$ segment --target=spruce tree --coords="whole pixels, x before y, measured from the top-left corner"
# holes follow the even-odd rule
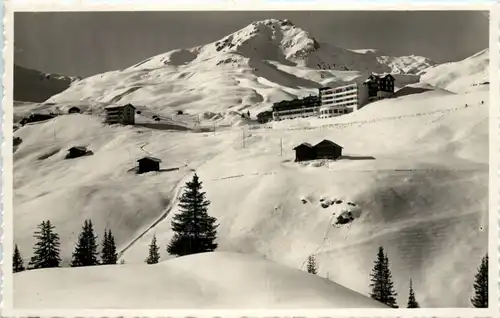
[[[102,249],[101,256],[102,264],[117,264],[118,259],[118,255],[116,251],[116,247],[114,237],[112,234],[111,230],[105,230],[104,237],[102,244]]]
[[[24,271],[25,269],[22,257],[18,248],[17,244],[16,243],[13,255],[13,271],[14,273]]]
[[[81,232],[73,253],[73,259],[72,257],[71,267],[88,266],[99,265],[98,259],[97,242],[97,237],[94,233],[93,226],[91,220],[85,220],[84,225]]]
[[[398,294],[394,290],[394,285],[392,281],[392,276],[389,268],[389,264],[388,257],[384,253],[383,247],[379,247],[379,250],[377,254],[377,259],[375,260],[373,269],[371,275],[371,282],[369,286],[372,287],[372,291],[370,294],[371,298],[385,304],[390,307],[397,308],[395,296]]]
[[[310,255],[308,258],[307,268],[307,272],[313,274],[317,275],[317,266],[316,261],[314,255]]]
[[[384,303],[389,306],[393,308],[398,308],[398,306],[396,300],[397,293],[396,293],[394,288],[394,284],[392,280],[392,275],[390,271],[389,261],[387,255],[385,255],[385,262],[384,269],[385,273],[386,289],[386,300]]]
[[[149,253],[147,258],[146,261],[147,264],[155,264],[159,262],[160,257],[159,252],[159,248],[157,244],[157,241],[155,236],[153,236],[152,240],[149,246]]]
[[[475,281],[473,285],[474,289],[474,295],[471,299],[471,302],[474,308],[488,308],[488,255],[486,254],[482,259],[480,266],[475,276]]]
[[[56,227],[51,224],[50,220],[44,221],[38,225],[34,235],[36,242],[34,246],[34,255],[32,256],[28,266],[29,269],[50,268],[55,267],[59,267],[61,260],[59,256],[60,250],[60,246],[59,235],[54,231]]]
[[[172,239],[167,246],[167,252],[172,255],[182,256],[191,254],[214,251],[219,246],[216,242],[216,230],[218,226],[216,218],[208,215],[207,210],[210,203],[205,197],[205,192],[202,192],[202,182],[200,182],[198,177],[195,173],[192,180],[186,183],[185,189],[179,200],[180,213],[176,214],[173,218],[172,223],[172,229],[175,233]]]
[[[407,308],[420,308],[419,304],[416,299],[415,296],[412,284],[412,280],[410,278],[409,292],[409,296],[408,301]]]

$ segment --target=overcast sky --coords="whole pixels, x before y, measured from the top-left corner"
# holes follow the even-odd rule
[[[15,43],[15,64],[46,72],[83,77],[107,71],[128,67],[146,58],[175,49],[200,45],[215,41],[244,27],[254,21],[268,18],[289,19],[297,26],[307,31],[320,42],[328,42],[341,47],[353,49],[371,48],[380,50],[391,55],[422,55],[439,62],[457,61],[474,54],[488,47],[489,39],[488,15],[484,12],[475,11],[370,11],[312,11],[272,12],[268,11],[252,12],[69,12],[15,13],[14,25]]]

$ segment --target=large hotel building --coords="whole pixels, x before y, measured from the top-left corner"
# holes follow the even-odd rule
[[[316,96],[310,96],[302,99],[291,101],[285,101],[273,104],[273,120],[291,119],[301,117],[307,117],[316,116],[321,118],[325,118],[337,116],[349,113],[358,110],[367,104],[373,101],[390,97],[394,94],[394,77],[389,74],[381,74],[383,75],[372,74],[362,83],[355,83],[334,88],[324,87],[319,89],[319,98],[313,98]]]

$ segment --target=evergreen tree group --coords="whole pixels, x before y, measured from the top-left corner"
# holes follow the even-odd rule
[[[397,294],[394,289],[394,284],[392,281],[392,275],[390,271],[388,258],[384,251],[383,247],[379,247],[377,258],[374,263],[374,267],[371,274],[371,281],[370,286],[372,289],[370,296],[371,298],[380,302],[390,307],[394,308],[398,308],[396,301]]]
[[[155,264],[159,262],[160,257],[159,253],[159,249],[155,235],[154,235],[151,242],[149,246],[149,253],[147,258],[146,261],[147,264]]]
[[[415,296],[412,283],[412,281],[410,278],[409,291],[409,296],[408,301],[407,308],[420,308],[419,304],[416,299]]]
[[[109,264],[117,264],[118,259],[118,255],[116,251],[116,247],[114,239],[114,235],[113,237],[111,230],[105,230],[104,237],[102,244],[101,259],[102,264],[108,265]]]
[[[474,289],[474,295],[471,299],[471,302],[474,308],[488,308],[488,261],[489,259],[487,253],[482,259],[478,271],[475,276],[475,281],[473,285]]]
[[[317,275],[317,270],[318,270],[316,262],[314,255],[310,255],[308,258],[307,265],[307,272],[313,274]]]
[[[14,273],[23,271],[25,270],[24,266],[24,262],[22,258],[19,250],[17,245],[16,243],[13,255],[13,271]]]
[[[97,237],[94,232],[93,225],[91,220],[85,220],[84,224],[73,253],[71,265],[72,267],[89,266],[98,265],[99,263],[98,259],[97,242]]]
[[[60,251],[60,246],[59,235],[55,231],[55,227],[51,224],[50,220],[47,220],[38,225],[34,235],[36,242],[34,246],[34,255],[32,256],[28,266],[29,269],[50,268],[55,267],[59,267],[61,260],[59,255]]]
[[[202,183],[195,173],[192,180],[187,182],[183,193],[180,198],[180,212],[173,217],[172,224],[172,229],[175,233],[172,239],[167,246],[167,252],[172,255],[182,256],[191,254],[215,251],[218,246],[216,242],[216,231],[218,226],[216,218],[208,215],[207,209],[211,202],[206,199],[206,194],[202,190]]]

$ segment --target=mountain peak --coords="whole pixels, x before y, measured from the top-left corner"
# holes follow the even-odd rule
[[[214,43],[216,51],[221,52],[237,52],[249,57],[258,57],[262,59],[281,61],[300,57],[319,48],[319,43],[306,31],[297,27],[288,19],[281,20],[275,19],[266,19],[253,22],[247,26],[229,35]]]

